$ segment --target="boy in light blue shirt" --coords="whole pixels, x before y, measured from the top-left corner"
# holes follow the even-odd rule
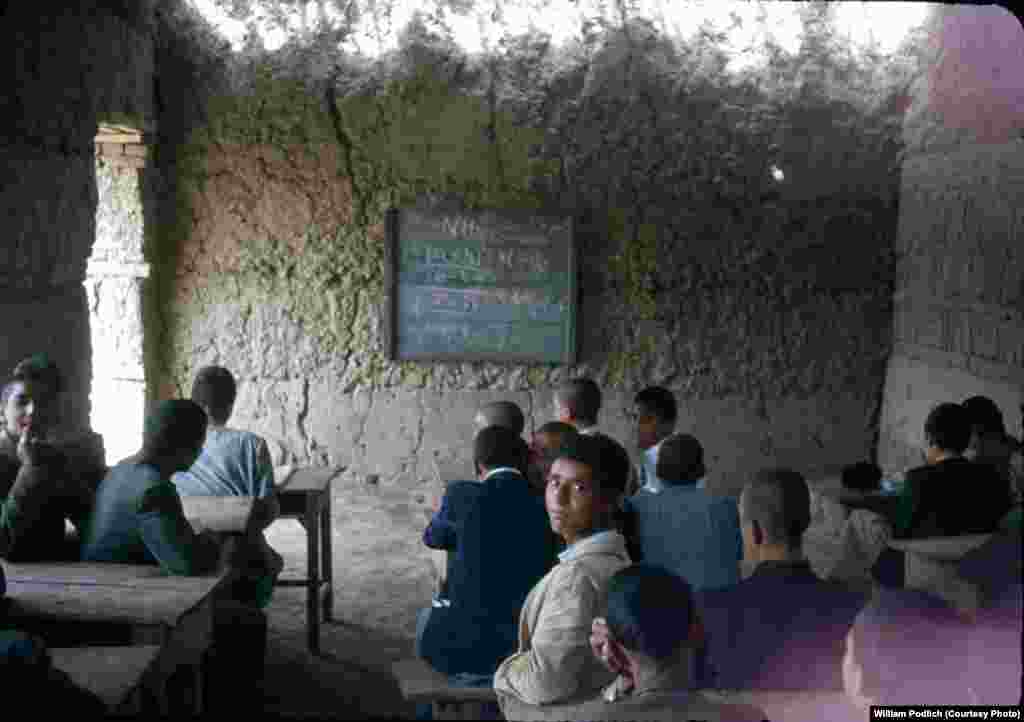
[[[673,433],[677,418],[677,406],[673,394],[663,387],[653,386],[644,389],[637,394],[634,400],[634,410],[637,447],[642,451],[643,458],[638,468],[640,490],[658,494],[664,487],[663,482],[658,478],[657,469],[658,454],[661,442]]]
[[[697,480],[703,478],[706,472],[701,444],[692,435],[673,435],[661,442],[656,470],[664,486],[658,494],[638,493],[625,501],[624,530],[632,560],[661,566],[684,578],[698,591],[735,585],[740,579],[739,566],[742,556],[742,542],[737,505],[731,498],[713,496],[697,487]]]

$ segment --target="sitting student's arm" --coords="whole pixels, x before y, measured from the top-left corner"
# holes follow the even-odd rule
[[[63,496],[64,513],[77,530],[80,536],[84,538],[86,526],[91,515],[95,501],[95,492],[82,477],[71,477],[65,486]]]
[[[280,505],[277,497],[272,460],[269,450],[264,440],[260,439],[256,448],[255,470],[257,478],[254,487],[257,491],[257,498],[254,503],[251,525],[256,531],[262,531],[280,516]]]
[[[726,531],[725,533],[730,541],[732,552],[729,558],[735,558],[738,571],[743,558],[743,544],[741,527],[738,509],[738,505],[733,499],[728,499],[723,502],[722,522]]]
[[[920,501],[917,488],[916,477],[908,472],[897,502],[892,523],[893,529],[893,537],[898,539],[906,537],[912,530]]]
[[[193,576],[215,571],[220,563],[220,547],[213,535],[203,534],[197,535],[185,517],[180,499],[172,483],[167,480],[154,486],[145,493],[138,509],[139,529],[145,546],[165,570],[174,575]]]
[[[446,550],[454,550],[456,546],[456,527],[452,518],[452,506],[450,495],[447,491],[444,496],[439,510],[435,513],[424,532],[423,541],[426,546],[433,549]]]
[[[530,631],[529,648],[510,657],[501,664],[495,675],[494,689],[533,705],[549,704],[568,699],[580,690],[581,684],[600,681],[589,677],[599,672],[607,674],[606,684],[613,676],[593,657],[590,646],[590,634],[593,620],[597,612],[597,594],[591,583],[577,572],[569,571],[562,579],[552,579],[535,628]]]

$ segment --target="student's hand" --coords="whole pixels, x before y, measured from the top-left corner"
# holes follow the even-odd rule
[[[20,462],[26,465],[38,465],[42,460],[44,455],[43,444],[34,433],[30,429],[26,429],[21,435],[17,447],[17,455]]]
[[[610,634],[605,619],[597,616],[592,623],[592,629],[590,637],[590,643],[591,649],[595,657],[601,661],[608,669],[614,673],[619,674],[622,670],[621,666],[612,652],[610,644]]]

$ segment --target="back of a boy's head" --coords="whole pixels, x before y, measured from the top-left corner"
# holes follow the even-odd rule
[[[787,545],[792,548],[799,548],[804,533],[810,524],[810,493],[804,477],[794,470],[785,468],[773,468],[758,471],[750,482],[745,486],[741,495],[741,505],[742,513],[748,521],[756,521],[771,543]]]
[[[855,491],[868,492],[877,491],[881,487],[882,472],[879,466],[871,462],[858,462],[843,468],[841,475],[841,483],[844,488]]]
[[[1005,434],[1005,427],[1003,415],[997,404],[991,399],[984,396],[974,396],[963,401],[961,405],[967,412],[973,429],[983,433]]]
[[[479,411],[487,426],[497,425],[508,428],[521,436],[525,428],[525,417],[520,407],[516,403],[505,400],[486,403]]]
[[[164,457],[171,456],[185,450],[192,450],[202,445],[206,433],[208,418],[204,410],[193,401],[184,399],[174,399],[158,402],[147,415],[144,423],[143,450],[149,457]]]
[[[488,469],[507,467],[516,469],[523,473],[527,470],[529,457],[527,444],[520,435],[505,426],[491,425],[478,432],[474,440],[474,461],[480,467]]]
[[[192,389],[191,399],[209,411],[213,421],[220,423],[225,423],[230,415],[237,393],[236,381],[229,370],[220,366],[207,366],[200,369],[195,378]]]
[[[554,460],[565,459],[588,466],[595,485],[602,496],[607,499],[616,499],[624,493],[630,472],[630,460],[627,452],[614,440],[604,434],[568,434],[563,437],[561,445]]]
[[[703,459],[704,455],[702,446],[696,438],[688,434],[674,434],[663,440],[659,446],[655,473],[666,485],[689,484],[694,484],[706,475],[706,470]]]
[[[611,635],[628,650],[639,653],[658,662],[663,662],[671,658],[687,640],[696,613],[690,585],[682,578],[663,568],[640,563],[624,568],[610,578],[608,590],[606,619]]]
[[[640,391],[634,398],[635,405],[654,415],[663,424],[670,426],[676,424],[678,413],[677,403],[674,396],[667,388],[656,386],[651,386]]]
[[[969,446],[972,433],[971,418],[962,405],[954,403],[943,403],[936,406],[929,414],[925,422],[925,432],[926,442],[931,446],[956,453],[962,453]]]

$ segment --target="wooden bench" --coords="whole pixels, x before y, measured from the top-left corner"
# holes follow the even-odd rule
[[[704,695],[710,700],[726,704],[736,704],[749,705],[760,708],[770,722],[816,722],[833,719],[843,720],[854,719],[860,716],[844,691],[730,690],[703,690]]]
[[[980,534],[905,540],[890,540],[888,547],[905,552],[905,587],[912,589],[918,589],[930,592],[945,599],[962,611],[972,613],[978,609],[981,601],[980,590],[959,576],[957,568],[959,561],[969,552],[983,545],[991,538],[992,534]]]
[[[161,648],[153,644],[127,647],[91,647],[50,649],[50,654],[54,667],[66,673],[75,684],[96,694],[107,706],[112,713],[142,714],[143,683],[159,654]]]
[[[6,621],[15,626],[31,629],[54,624],[87,629],[92,625],[123,627],[129,631],[132,645],[157,645],[160,651],[150,668],[151,691],[161,706],[161,713],[167,713],[164,685],[179,666],[191,667],[193,671],[193,707],[198,714],[202,708],[202,659],[211,642],[213,630],[213,590],[224,580],[225,576],[195,577],[166,576],[159,567],[147,565],[76,563],[32,563],[28,564],[5,564],[7,587]]]
[[[493,687],[481,688],[455,686],[450,684],[447,676],[435,670],[426,662],[420,659],[407,659],[393,663],[392,672],[406,701],[414,703],[428,703],[432,705],[433,718],[439,720],[471,720],[481,718],[483,706],[489,703],[497,704],[497,697]]]

